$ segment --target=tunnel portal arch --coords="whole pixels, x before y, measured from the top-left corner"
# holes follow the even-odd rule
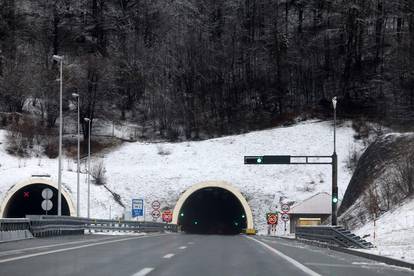
[[[207,181],[209,182],[204,182],[196,184],[190,187],[181,195],[174,208],[173,214],[173,218],[172,223],[176,224],[180,224],[179,222],[180,212],[185,203],[192,195],[201,190],[208,188],[220,188],[225,190],[229,192],[236,197],[242,206],[243,209],[246,216],[246,226],[247,230],[253,230],[254,228],[253,215],[250,207],[245,198],[237,188],[226,182],[222,181]]]
[[[22,181],[16,184],[9,189],[1,200],[0,209],[0,217],[3,218],[7,216],[7,211],[9,207],[12,200],[16,193],[27,187],[40,184],[46,186],[48,186],[57,190],[59,186],[49,178],[40,178],[32,177]],[[68,215],[72,216],[76,216],[76,210],[70,195],[62,186],[61,192],[62,196],[62,207],[64,201],[66,201],[69,211]],[[57,197],[57,193],[55,196]]]

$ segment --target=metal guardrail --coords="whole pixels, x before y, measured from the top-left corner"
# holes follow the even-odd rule
[[[39,216],[27,216],[30,221],[30,229],[34,236],[39,237],[72,234],[83,234],[85,230],[93,230],[96,232],[114,231],[125,232],[162,232],[166,231],[177,232],[177,225],[171,224],[148,222],[129,221],[117,220],[92,219],[63,216],[46,216],[43,215]]]
[[[34,238],[33,237],[30,231],[30,221],[27,219],[20,219],[8,218],[6,219],[0,219],[0,242],[19,240],[30,238]]]
[[[351,248],[372,248],[373,246],[371,243],[363,239],[340,226],[306,226],[302,227],[296,227],[296,238],[310,240],[314,240],[342,247]]]
[[[0,231],[12,231],[25,230],[29,230],[30,228],[30,221],[26,218],[6,218],[4,219],[0,219]]]

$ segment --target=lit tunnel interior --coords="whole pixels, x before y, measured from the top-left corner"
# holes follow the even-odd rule
[[[183,231],[187,233],[204,234],[215,234],[232,235],[241,233],[246,227],[246,215],[243,207],[238,198],[231,192],[222,188],[212,187],[210,188],[204,188],[196,191],[188,197],[182,206],[179,214],[178,223]]]
[[[42,215],[46,214],[46,211],[42,209],[41,203],[44,199],[42,196],[42,191],[46,188],[52,189],[53,195],[51,199],[53,206],[51,210],[47,212],[48,215],[57,215],[57,200],[58,190],[50,185],[42,184],[32,184],[27,186],[23,187],[13,194],[7,203],[2,217],[11,218],[22,218],[28,215]],[[62,215],[70,215],[69,207],[67,202],[65,198],[62,193]]]

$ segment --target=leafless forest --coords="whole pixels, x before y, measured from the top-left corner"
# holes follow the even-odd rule
[[[53,54],[64,55],[64,113],[75,115],[70,105],[76,104],[70,94],[79,92],[81,117],[133,121],[169,140],[201,138],[248,131],[287,123],[297,116],[331,117],[330,99],[335,95],[339,96],[338,111],[340,117],[366,118],[385,124],[403,126],[412,125],[414,120],[414,1],[406,0],[143,0],[36,0],[0,0],[0,111],[7,113],[25,113],[30,104],[36,110],[40,125],[46,129],[55,127],[58,116],[58,64],[50,59]],[[83,129],[86,136],[87,125],[83,121]]]

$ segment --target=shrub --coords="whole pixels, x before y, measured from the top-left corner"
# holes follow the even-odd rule
[[[57,158],[59,154],[59,150],[58,143],[55,138],[49,137],[47,139],[47,143],[45,146],[44,152],[48,157],[54,159],[52,158]]]
[[[95,163],[91,169],[91,172],[90,172],[94,182],[97,185],[104,185],[106,182],[106,175],[105,177],[106,171],[103,160],[98,161],[100,162]]]
[[[157,146],[158,154],[161,155],[170,155],[171,153],[171,151],[167,149],[166,149],[162,146]]]

